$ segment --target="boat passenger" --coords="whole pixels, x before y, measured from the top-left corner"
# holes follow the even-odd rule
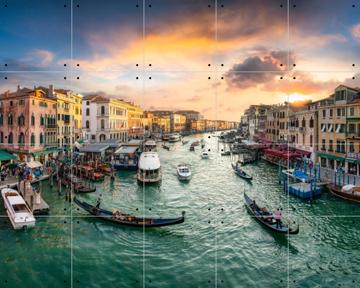
[[[282,214],[280,208],[277,208],[274,213],[274,218],[276,221],[276,228],[280,228],[281,230],[282,226],[281,222],[282,216]]]
[[[99,209],[101,203],[101,199],[99,198],[97,199],[96,208]]]

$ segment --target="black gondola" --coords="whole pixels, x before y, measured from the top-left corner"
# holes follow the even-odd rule
[[[297,225],[295,229],[292,228],[288,225],[282,222],[281,224],[281,228],[277,228],[276,221],[274,218],[272,213],[270,212],[265,208],[261,208],[248,196],[247,196],[245,192],[244,195],[245,205],[248,211],[254,216],[256,220],[268,228],[279,233],[286,234],[298,234],[299,232],[299,226]]]
[[[121,225],[127,226],[140,227],[150,228],[157,227],[179,224],[183,223],[185,219],[185,212],[183,211],[181,217],[175,218],[144,218],[122,213],[118,211],[114,213],[109,211],[98,208],[85,202],[81,201],[74,196],[74,201],[77,205],[96,217],[106,221]]]
[[[252,176],[251,176],[248,174],[243,170],[237,167],[239,166],[232,163],[232,167],[235,173],[240,177],[246,180],[252,180]]]

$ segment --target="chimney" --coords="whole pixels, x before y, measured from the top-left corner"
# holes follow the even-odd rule
[[[50,84],[49,87],[49,95],[47,96],[51,97],[54,97],[54,88],[52,84]]]

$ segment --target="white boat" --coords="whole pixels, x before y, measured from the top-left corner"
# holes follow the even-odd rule
[[[209,154],[205,149],[203,152],[202,150],[201,157],[203,159],[208,159],[209,158]]]
[[[190,180],[191,176],[191,173],[189,165],[185,164],[179,164],[177,167],[177,173],[179,180],[183,181],[187,181]]]
[[[35,218],[24,200],[16,190],[9,188],[4,188],[1,192],[7,214],[14,229],[19,229],[31,227],[35,227]]]
[[[156,152],[157,150],[157,146],[156,141],[152,140],[148,139],[150,140],[146,140],[143,145],[143,151],[146,152],[152,152],[150,151]]]
[[[138,167],[137,175],[137,179],[140,183],[147,184],[160,182],[162,177],[160,160],[158,154],[155,152],[143,152],[140,157]]]
[[[172,142],[177,142],[181,140],[181,136],[177,133],[173,133],[175,134],[172,134],[169,136],[169,140],[167,141]]]

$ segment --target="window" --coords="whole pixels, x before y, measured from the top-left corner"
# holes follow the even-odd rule
[[[345,133],[345,125],[343,124],[337,124],[336,127],[336,133]]]
[[[326,140],[324,139],[322,139],[322,148],[321,148],[324,152],[326,149]]]
[[[314,127],[314,121],[312,117],[311,118],[309,122],[309,127],[312,128]]]
[[[349,152],[353,153],[355,151],[354,148],[354,142],[350,142],[349,145]]]
[[[352,116],[354,116],[354,107],[350,107],[349,111],[349,115]]]
[[[322,123],[321,126],[321,132],[326,132],[326,124]]]
[[[89,129],[90,128],[90,124],[88,119],[86,122],[86,129]]]
[[[41,113],[40,118],[40,125],[43,126],[44,124],[44,118]]]
[[[40,138],[39,136],[40,140],[40,145],[43,145],[44,143],[44,138],[43,133],[40,133]]]
[[[328,132],[333,132],[333,125],[332,124],[328,124]]]
[[[101,106],[101,115],[105,115],[105,106]]]
[[[2,131],[1,133],[0,131],[0,142],[2,145],[3,142],[3,137],[4,139],[3,135],[4,136]]]
[[[19,105],[25,105],[25,100],[21,99],[23,100],[19,100]]]
[[[8,125],[13,125],[13,117],[11,113],[8,115]]]
[[[333,140],[329,140],[329,147],[328,151],[333,151]]]
[[[10,105],[12,108],[13,104],[13,101],[10,101]]]
[[[88,108],[86,108],[86,116],[89,116],[90,114],[90,109]]]
[[[20,126],[24,126],[25,124],[25,118],[23,114],[21,114],[18,118],[18,125]]]
[[[324,110],[326,109],[322,110],[322,117],[325,118],[326,116],[326,110]]]
[[[330,114],[330,117],[333,117],[333,109],[331,109],[329,110]]]
[[[336,143],[336,152],[341,153],[345,153],[345,141],[341,140],[337,140]]]
[[[33,132],[31,135],[31,146],[35,146],[35,136]]]
[[[355,124],[349,124],[348,129],[348,133],[355,133]]]
[[[34,126],[35,126],[35,118],[34,113],[32,113],[31,118],[31,125]]]
[[[10,132],[8,138],[8,144],[13,144],[13,134],[14,133]]]
[[[313,147],[313,135],[310,135],[310,147]]]
[[[105,123],[104,119],[101,119],[101,128],[102,130],[105,129]]]
[[[3,115],[4,114],[0,113],[0,126],[4,125],[3,124]]]
[[[21,132],[19,135],[18,140],[19,145],[24,145],[25,141],[25,138],[24,133]]]
[[[86,101],[86,105],[89,106],[90,104],[90,102],[88,101]]]
[[[306,121],[304,117],[302,120],[302,127],[305,128],[306,126]]]

